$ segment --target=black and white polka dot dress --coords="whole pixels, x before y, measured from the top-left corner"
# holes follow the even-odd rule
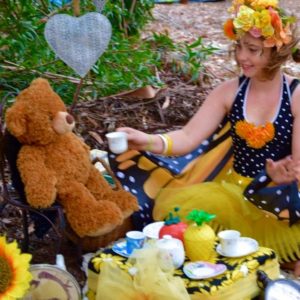
[[[179,207],[181,220],[185,220],[187,214],[194,209],[199,209],[217,215],[212,224],[215,230],[222,228],[235,229],[240,231],[242,236],[252,237],[262,246],[274,249],[281,260],[290,261],[300,257],[300,200],[298,186],[296,182],[283,185],[269,185],[270,180],[265,171],[265,163],[267,158],[278,160],[290,154],[293,124],[293,118],[291,112],[291,96],[292,92],[299,82],[295,79],[290,86],[283,76],[280,99],[278,99],[278,109],[272,121],[274,128],[274,137],[260,148],[251,148],[235,131],[235,124],[246,119],[245,109],[248,93],[251,82],[248,78],[241,78],[240,85],[230,113],[216,132],[191,153],[182,157],[163,157],[142,153],[130,154],[130,167],[119,169],[116,175],[126,189],[137,195],[141,210],[134,215],[134,224],[142,226],[153,216],[155,221],[163,220],[175,207]],[[174,173],[183,161],[190,161],[194,162],[189,164],[189,168]],[[114,170],[119,162],[125,158],[111,161],[116,163]]]
[[[177,206],[181,208],[182,217],[195,208],[215,214],[216,218],[212,224],[215,230],[222,228],[239,230],[243,236],[251,237],[258,241],[259,245],[274,249],[281,260],[290,261],[300,258],[300,200],[298,187],[296,182],[283,185],[270,184],[270,180],[265,171],[265,163],[267,158],[278,160],[290,154],[293,124],[293,119],[291,111],[291,95],[298,82],[290,86],[283,75],[282,81],[280,99],[278,99],[278,109],[272,121],[274,128],[274,138],[259,148],[251,148],[245,140],[236,134],[235,126],[238,121],[248,121],[245,112],[248,93],[251,82],[248,78],[242,78],[231,110],[227,117],[230,124],[230,135],[232,139],[231,146],[227,153],[233,152],[233,160],[228,160],[210,181],[172,188],[162,189],[156,200],[154,210],[154,218],[159,219],[170,211],[172,207]],[[208,152],[204,163],[202,159],[202,165],[213,165],[218,157],[225,157],[222,149],[218,153],[218,148],[214,148],[212,159]],[[223,143],[229,142],[225,138]]]
[[[246,106],[248,93],[251,82],[249,78],[243,78],[231,110],[228,116],[231,124],[231,135],[233,142],[234,160],[233,167],[235,171],[241,175],[254,178],[265,166],[266,159],[270,158],[276,161],[285,157],[291,153],[292,130],[293,126],[293,117],[291,111],[291,96],[289,86],[284,75],[282,78],[282,85],[280,98],[277,111],[274,117],[270,122],[273,123],[275,130],[275,137],[263,147],[258,149],[252,148],[247,145],[246,141],[236,134],[235,126],[238,121],[243,120],[247,121]]]

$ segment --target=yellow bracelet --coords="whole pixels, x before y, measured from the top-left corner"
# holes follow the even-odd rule
[[[165,137],[167,141],[167,147],[165,153],[165,155],[170,156],[172,155],[173,141],[171,137],[167,134],[163,134],[164,138]]]
[[[166,139],[167,143],[166,144],[166,148],[163,154],[167,156],[172,156],[173,142],[172,138],[167,134],[163,134],[162,136]]]
[[[145,151],[151,151],[153,150],[154,140],[152,135],[148,134],[147,137],[148,137],[148,141],[146,146],[145,147]]]

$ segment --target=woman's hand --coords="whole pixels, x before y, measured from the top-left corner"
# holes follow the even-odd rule
[[[291,155],[277,161],[273,161],[272,159],[267,159],[266,162],[266,171],[267,173],[274,183],[279,184],[287,184],[292,182],[297,179],[295,169]],[[298,169],[298,179],[300,176],[300,163]]]
[[[294,162],[293,168],[297,182],[298,181],[299,183],[300,179],[300,161],[299,161],[295,163]]]
[[[139,150],[145,150],[146,146],[147,147],[149,140],[149,135],[141,131],[128,127],[120,127],[122,128],[118,128],[117,131],[121,131],[127,133],[128,145],[130,149]]]
[[[131,149],[145,151],[149,151],[157,154],[161,154],[163,152],[164,148],[163,142],[159,136],[155,134],[147,134],[141,131],[132,128],[126,127],[121,127],[123,128],[118,128],[117,131],[121,131],[127,133],[128,143],[129,148]]]

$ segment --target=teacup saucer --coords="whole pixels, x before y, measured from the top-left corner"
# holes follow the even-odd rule
[[[222,249],[221,244],[218,244],[216,248],[217,253],[225,257],[232,257],[232,258],[236,257],[240,257],[252,254],[258,250],[259,246],[257,241],[251,238],[243,237],[242,237],[238,239],[237,244],[235,250],[230,253],[224,252]]]
[[[225,272],[227,269],[226,265],[222,264],[216,264],[200,261],[196,261],[198,262],[191,262],[184,265],[183,270],[186,276],[190,278],[191,279],[205,279],[217,276]]]
[[[126,245],[126,241],[124,240],[117,242],[113,245],[112,250],[117,254],[124,257],[128,258],[131,255],[127,252]]]

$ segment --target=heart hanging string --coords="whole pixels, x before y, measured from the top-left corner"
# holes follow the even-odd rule
[[[72,1],[73,7],[74,16],[78,17],[80,14],[80,0],[74,0]]]
[[[105,5],[106,1],[107,0],[95,0],[93,1],[96,8],[96,11],[99,13],[101,13]]]

